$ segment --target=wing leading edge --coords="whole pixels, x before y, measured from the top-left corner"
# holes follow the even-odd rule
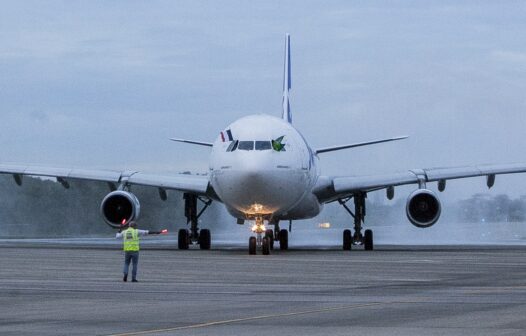
[[[487,176],[487,184],[490,188],[493,186],[495,175],[505,174],[522,173],[526,173],[526,164],[521,163],[519,164],[510,164],[488,165],[456,167],[421,169],[416,169],[405,172],[389,174],[363,176],[329,177],[325,176],[320,178],[314,190],[315,194],[321,202],[330,202],[340,198],[349,196],[357,192],[367,192],[401,185],[416,184],[420,184],[428,182],[439,182],[444,183],[448,180],[481,176]]]
[[[0,174],[12,174],[19,185],[24,175],[49,177],[55,177],[61,183],[66,186],[69,179],[96,181],[117,184],[125,183],[129,185],[141,185],[176,190],[193,193],[201,195],[206,195],[209,190],[209,181],[208,176],[200,176],[183,174],[165,175],[160,175],[131,171],[96,170],[52,167],[43,167],[19,165],[0,164]]]

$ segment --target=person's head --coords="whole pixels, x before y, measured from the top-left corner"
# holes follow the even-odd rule
[[[136,229],[137,227],[137,222],[133,221],[132,220],[129,224],[129,227]]]

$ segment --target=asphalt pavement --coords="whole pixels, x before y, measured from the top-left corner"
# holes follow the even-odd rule
[[[140,254],[138,283],[122,282],[123,255],[116,244],[49,243],[41,244],[1,241],[0,246],[0,335],[7,335],[344,335],[526,335],[526,246],[377,246],[375,251],[367,252],[362,250],[342,251],[337,248],[310,249],[306,247],[282,251],[276,250],[269,256],[249,256],[245,246],[220,246],[208,251],[196,249],[181,252],[170,245],[146,244]]]

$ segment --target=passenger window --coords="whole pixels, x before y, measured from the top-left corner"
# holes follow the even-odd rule
[[[238,148],[240,150],[253,150],[254,148],[254,141],[239,141]]]
[[[256,141],[255,144],[255,149],[258,150],[270,150],[271,148],[271,142],[269,141]]]

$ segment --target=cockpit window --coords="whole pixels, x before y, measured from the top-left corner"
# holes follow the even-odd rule
[[[254,150],[254,149],[259,151],[266,150],[271,150],[273,147],[272,141],[243,141],[235,140],[230,143],[226,151],[228,152],[232,152],[238,149],[241,150],[245,150],[250,151]]]
[[[238,148],[240,150],[253,150],[254,148],[254,141],[239,141]]]
[[[231,142],[227,149],[227,152],[231,152],[236,150],[238,145],[238,140],[236,140]]]
[[[271,142],[269,141],[256,141],[255,144],[255,149],[258,150],[269,150],[273,147],[271,147]]]

